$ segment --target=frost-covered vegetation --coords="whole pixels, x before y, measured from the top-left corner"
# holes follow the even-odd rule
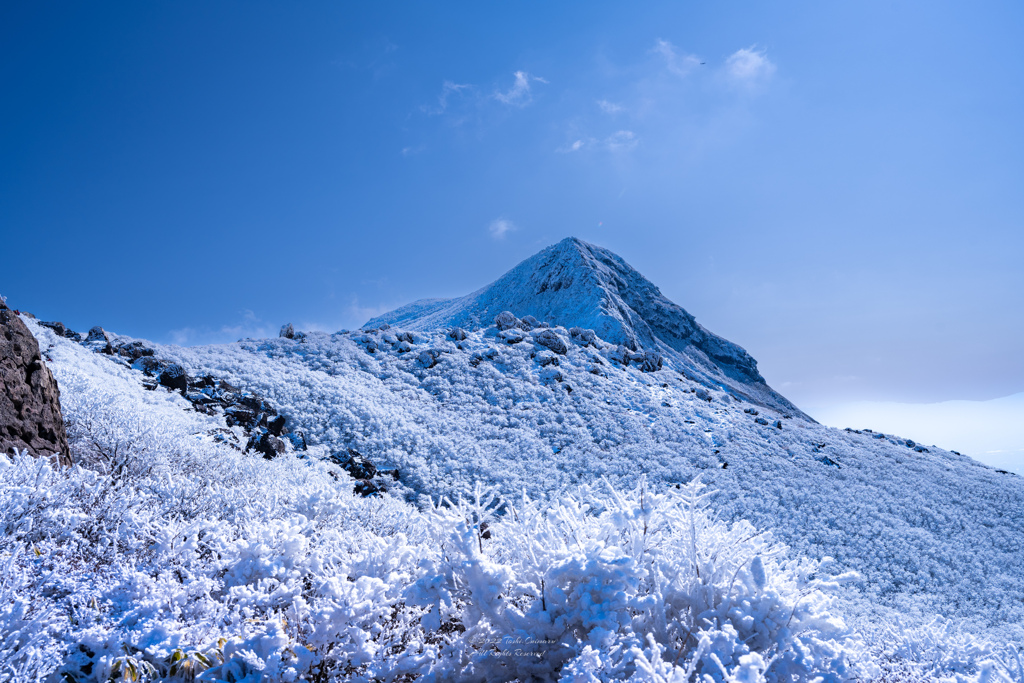
[[[490,327],[453,339],[446,332],[416,333],[391,329],[340,334],[308,333],[303,340],[274,339],[206,347],[158,349],[190,369],[203,369],[266,395],[313,442],[332,449],[351,445],[378,463],[398,466],[404,483],[423,494],[457,496],[469,482],[481,481],[511,496],[524,490],[541,499],[606,476],[615,486],[629,486],[641,472],[653,483],[688,481],[698,475],[717,493],[716,508],[725,520],[745,519],[771,532],[800,554],[819,559],[828,556],[865,577],[856,594],[865,596],[865,609],[886,604],[919,624],[935,616],[972,619],[974,631],[991,630],[995,636],[1024,641],[1024,482],[955,453],[879,433],[835,430],[745,401],[695,381],[672,367],[667,356],[662,369],[644,373],[637,362],[622,363],[624,349],[552,328],[567,345],[563,356],[536,342],[531,333]]]
[[[986,644],[950,621],[903,626],[852,601],[846,582],[869,587],[864,601],[875,600],[869,578],[850,575],[850,562],[824,560],[780,545],[782,522],[760,529],[736,516],[739,484],[720,476],[765,457],[763,450],[745,459],[729,446],[729,469],[705,466],[719,425],[750,417],[712,393],[710,403],[681,388],[672,393],[651,378],[666,377],[602,363],[603,376],[572,367],[602,349],[574,344],[556,365],[527,343],[497,347],[484,332],[456,341],[416,337],[406,344],[443,351],[421,361],[419,353],[367,353],[369,335],[309,335],[303,343],[289,340],[206,349],[164,351],[265,391],[311,434],[311,450],[267,460],[214,440],[224,418],[190,411],[187,401],[162,389],[144,391],[138,372],[34,326],[60,386],[76,468],[64,471],[25,456],[0,459],[0,680],[249,680],[689,681],[914,680],[938,677],[994,681],[1021,681],[1021,665],[1008,642]],[[687,470],[660,470],[641,455],[639,438],[629,443],[624,425],[611,421],[634,466],[609,446],[603,460],[614,465],[583,480],[530,481],[511,452],[497,466],[478,461],[461,486],[441,473],[457,459],[424,418],[428,409],[456,449],[489,424],[454,414],[478,405],[479,370],[495,389],[533,405],[534,418],[504,428],[526,448],[585,433],[565,398],[609,384],[600,398],[621,394],[607,414],[653,391],[672,398],[683,419],[700,414],[713,430]],[[417,506],[393,496],[354,496],[351,478],[319,457],[341,442],[391,457],[423,496]],[[464,391],[448,393],[449,408],[430,389],[443,388],[440,376],[468,382]],[[560,451],[550,447],[532,477],[557,474]],[[650,404],[637,403],[631,425],[648,423]],[[769,426],[773,440],[800,429],[787,420],[782,431]],[[552,366],[565,373],[561,382],[540,379]],[[842,471],[815,461],[823,472]]]

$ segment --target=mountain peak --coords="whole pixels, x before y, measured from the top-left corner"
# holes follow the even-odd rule
[[[457,326],[475,329],[492,325],[495,316],[507,309],[519,317],[531,315],[554,326],[592,328],[602,340],[635,350],[642,348],[661,352],[672,365],[710,386],[729,387],[734,392],[756,402],[792,412],[800,413],[789,401],[769,388],[757,369],[757,363],[743,348],[706,330],[688,312],[665,297],[660,290],[615,253],[570,236],[528,258],[493,283],[466,296],[454,299],[423,299],[368,321],[367,328],[385,323],[418,331]]]

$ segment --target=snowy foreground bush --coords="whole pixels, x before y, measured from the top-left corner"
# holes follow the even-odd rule
[[[814,563],[784,560],[782,549],[744,523],[728,527],[712,518],[698,483],[654,492],[642,481],[631,491],[601,493],[585,487],[549,506],[525,499],[513,506],[481,494],[419,512],[391,499],[358,499],[320,463],[268,462],[234,454],[201,473],[149,470],[143,477],[105,475],[81,468],[63,472],[25,456],[2,460],[4,548],[4,676],[37,677],[54,670],[75,680],[201,679],[206,680],[387,679],[424,677],[435,680],[689,680],[696,674],[715,680],[808,680],[819,675],[836,680],[851,677],[851,643],[840,621],[827,614],[829,582],[814,577]]]
[[[632,491],[580,489],[546,505],[528,499],[504,504],[484,492],[453,502],[444,500],[422,512],[394,500],[353,497],[349,479],[323,465],[290,458],[269,462],[197,442],[180,452],[177,467],[150,452],[154,467],[124,466],[107,475],[81,467],[63,471],[23,455],[0,460],[2,546],[0,680],[136,681],[153,680],[267,681],[326,680],[808,681],[875,678],[882,672],[862,655],[867,649],[829,610],[836,579],[821,578],[816,563],[785,558],[784,549],[744,522],[728,526],[714,519],[699,483],[654,490],[641,480]],[[929,641],[918,638],[883,654],[918,679],[913,648]],[[986,660],[980,672],[986,680],[1011,680],[1017,663]],[[936,669],[956,672],[958,660]]]

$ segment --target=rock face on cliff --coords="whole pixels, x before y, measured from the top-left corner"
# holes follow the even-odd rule
[[[37,341],[16,313],[0,302],[0,452],[9,454],[13,449],[24,450],[35,456],[54,456],[64,466],[72,463],[60,406],[60,392],[51,372],[43,363]]]

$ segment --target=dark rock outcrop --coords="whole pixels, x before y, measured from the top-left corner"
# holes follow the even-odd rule
[[[35,456],[54,455],[61,465],[71,465],[71,457],[60,407],[60,391],[50,371],[43,362],[37,341],[19,317],[0,302],[0,452],[9,453],[14,449],[25,450]]]
[[[514,314],[509,311],[503,311],[494,318],[494,323],[500,331],[508,330],[513,328],[518,327],[520,321]]]
[[[442,351],[438,349],[426,349],[428,350],[421,351],[417,358],[417,361],[423,368],[428,369],[432,368],[437,365],[442,355]]]
[[[382,494],[388,490],[388,479],[399,481],[399,473],[397,469],[390,468],[379,470],[371,461],[354,449],[350,448],[345,451],[332,454],[327,460],[338,465],[348,473],[356,481],[354,492],[365,497]]]
[[[644,351],[638,360],[638,364],[642,372],[655,372],[662,369],[663,365],[663,358],[660,353],[649,351]]]
[[[182,366],[175,363],[169,363],[163,370],[158,377],[160,385],[170,389],[180,391],[184,395],[188,387],[188,379],[185,371]]]
[[[95,326],[90,329],[85,340],[87,342],[99,342],[106,343],[110,341],[111,337],[109,333],[99,326]]]
[[[152,357],[155,353],[153,349],[146,346],[142,341],[135,341],[128,343],[111,348],[111,355],[115,354],[128,359],[129,361],[133,362],[143,357]]]
[[[534,342],[560,355],[566,355],[568,351],[568,347],[564,340],[557,334],[553,331],[549,329],[544,329],[534,335]]]

